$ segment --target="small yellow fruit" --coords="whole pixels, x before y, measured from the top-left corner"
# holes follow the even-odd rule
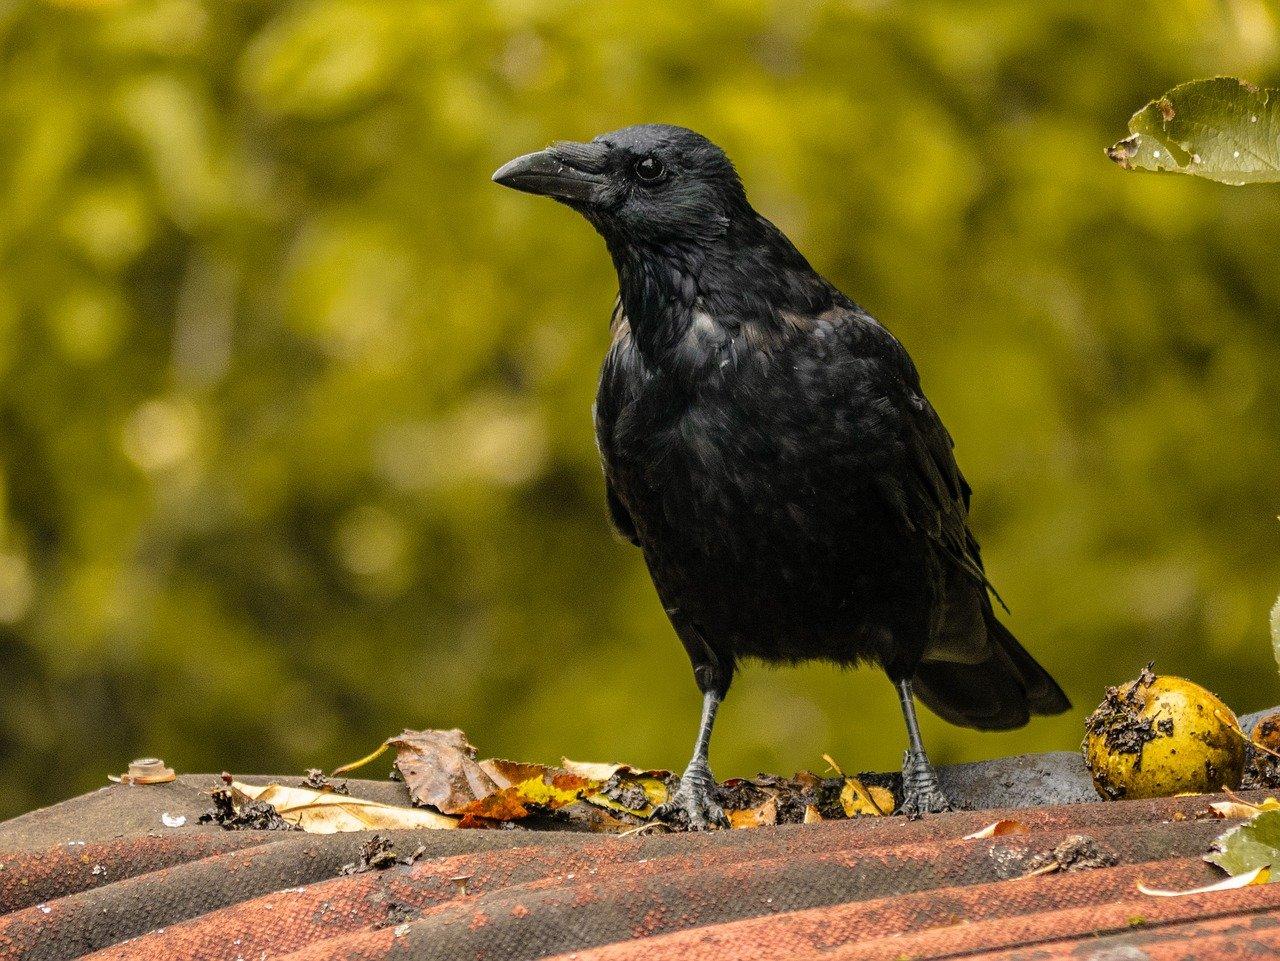
[[[1235,714],[1212,693],[1184,678],[1154,675],[1149,665],[1134,682],[1108,689],[1106,698],[1087,720],[1083,752],[1097,791],[1105,799],[1166,797],[1182,793],[1204,793],[1237,788],[1242,780],[1246,748]]]

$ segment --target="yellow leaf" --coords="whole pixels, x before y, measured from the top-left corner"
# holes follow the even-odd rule
[[[656,808],[668,800],[669,794],[665,782],[655,777],[642,775],[623,779],[623,786],[633,785],[643,792],[646,801],[641,807],[632,807],[602,793],[598,788],[583,795],[583,800],[600,807],[633,815],[639,817],[650,817]]]
[[[231,789],[242,798],[271,804],[285,821],[297,825],[307,832],[320,834],[379,829],[453,829],[458,826],[456,820],[424,809],[398,806],[342,795],[274,784],[263,786],[232,782]]]
[[[896,801],[892,792],[885,788],[878,786],[868,786],[867,790],[874,803],[883,814],[891,814],[897,806]]]
[[[1174,891],[1151,889],[1140,883],[1136,886],[1139,892],[1146,895],[1165,897],[1177,897],[1237,889],[1249,886],[1269,883],[1271,869],[1266,865],[1250,871],[1230,877],[1211,885],[1182,891]]]
[[[776,798],[771,797],[767,800],[754,808],[727,812],[732,829],[750,829],[777,823],[777,803]]]
[[[803,822],[807,824],[822,822],[824,819],[815,805],[806,805]]]
[[[892,810],[892,796],[883,789],[878,789],[881,795],[878,803],[876,798],[858,778],[846,777],[840,795],[841,805],[847,817],[864,816],[883,816]],[[885,799],[885,795],[889,795],[889,811],[881,807]]]
[[[533,776],[472,801],[457,812],[467,819],[476,818],[494,821],[510,821],[525,818],[534,810],[550,811],[569,805],[580,799],[586,791],[596,787],[596,783],[576,775],[546,769]],[[509,767],[508,772],[514,771],[516,767]]]
[[[641,817],[649,817],[654,809],[667,801],[668,792],[664,778],[671,772],[639,769],[631,765],[618,763],[581,762],[562,757],[561,768],[574,775],[602,784],[618,775],[619,787],[624,791],[631,786],[638,788],[645,796],[645,803],[637,807],[627,805],[617,798],[605,795],[597,789],[589,791],[583,795],[583,800],[600,807]]]

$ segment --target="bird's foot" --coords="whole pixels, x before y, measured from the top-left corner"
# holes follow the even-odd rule
[[[903,797],[901,805],[896,813],[915,818],[927,813],[939,813],[952,810],[952,804],[941,788],[936,774],[926,756],[921,752],[906,751],[902,775],[903,779]]]
[[[690,831],[702,831],[729,827],[729,821],[722,808],[715,799],[719,787],[710,772],[705,766],[697,768],[691,766],[684,774],[677,789],[666,802],[655,811],[655,818]]]

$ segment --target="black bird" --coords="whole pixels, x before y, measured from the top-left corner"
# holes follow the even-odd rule
[[[694,755],[667,810],[697,829],[726,824],[707,761],[714,716],[742,657],[792,663],[812,659],[880,664],[897,688],[908,732],[902,811],[913,814],[949,807],[921,743],[912,694],[952,724],[987,730],[1018,728],[1034,714],[1057,714],[1071,707],[1060,687],[997,619],[977,542],[967,526],[971,492],[954,459],[952,439],[923,393],[914,363],[896,337],[816,272],[786,237],[750,205],[735,169],[722,150],[690,129],[642,124],[599,136],[589,143],[561,142],[511,161],[492,176],[498,184],[557,199],[585,216],[604,238],[621,286],[594,412],[610,514],[619,532],[641,549],[662,603],[690,658],[704,702]]]

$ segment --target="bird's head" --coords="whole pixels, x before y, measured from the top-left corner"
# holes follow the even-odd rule
[[[583,214],[613,246],[710,243],[724,234],[733,220],[751,213],[740,180],[725,153],[706,138],[681,126],[650,124],[629,127],[599,136],[588,142],[558,142],[544,150],[519,157],[500,168],[492,177],[496,183],[526,192],[552,197]]]

